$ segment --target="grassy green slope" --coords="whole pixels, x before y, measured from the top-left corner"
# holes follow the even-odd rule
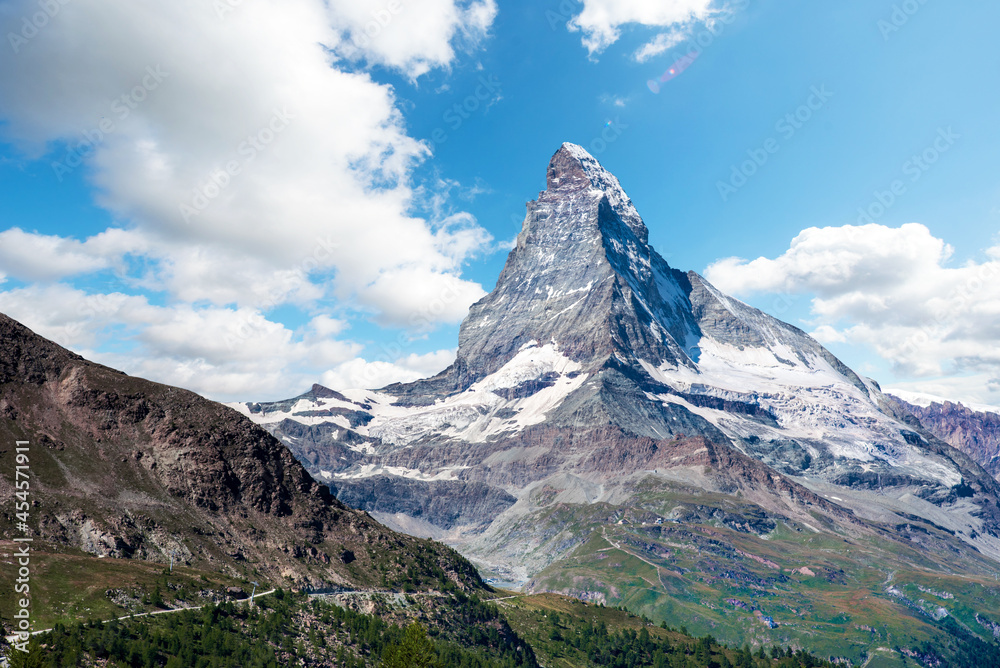
[[[105,624],[94,623],[62,625],[36,640],[30,657],[15,654],[19,664],[38,668],[84,666],[186,668],[192,666],[255,668],[334,666],[341,668],[424,668],[534,668],[539,665],[554,668],[588,667],[630,668],[832,668],[832,664],[805,653],[770,647],[767,653],[724,647],[710,637],[695,638],[681,631],[662,628],[622,610],[606,608],[555,595],[504,597],[490,604],[457,591],[437,596],[391,596],[383,594],[322,600],[280,590],[252,605],[226,603],[168,616],[138,618]]]
[[[584,603],[576,599],[550,593],[512,597],[500,601],[503,613],[514,629],[532,645],[542,665],[552,668],[581,668],[604,665],[628,665],[634,656],[637,665],[666,666],[744,666],[748,668],[773,668],[833,665],[812,655],[784,656],[788,648],[782,648],[782,657],[777,657],[774,647],[767,648],[766,656],[760,656],[760,647],[751,655],[741,648],[727,647],[710,637],[694,638],[686,628],[678,629],[667,628],[665,624],[657,625],[644,616],[639,616],[622,609]],[[637,651],[630,657],[630,651],[644,645],[648,648],[646,660],[642,661],[642,652]],[[604,649],[609,646],[619,648],[618,656]],[[604,636],[605,640],[594,642],[595,636]],[[657,651],[664,656],[659,659]]]
[[[746,528],[756,522],[760,530],[759,514],[750,504],[741,509],[734,498],[662,488],[657,493],[649,486],[628,510],[563,504],[545,509],[523,520],[543,529],[548,523],[560,528],[560,541],[572,534],[580,539],[575,548],[536,575],[527,587],[534,592],[550,591],[621,607],[677,627],[683,625],[697,635],[710,634],[727,643],[803,647],[823,657],[842,657],[859,664],[871,658],[901,666],[905,652],[922,653],[927,646],[944,658],[959,656],[962,635],[993,643],[993,626],[1000,617],[1000,584],[992,576],[996,565],[967,552],[934,553],[909,540],[887,540],[883,535],[840,535],[781,519],[760,535]],[[724,508],[726,512],[706,513],[706,508]],[[919,530],[911,538],[921,540]]]

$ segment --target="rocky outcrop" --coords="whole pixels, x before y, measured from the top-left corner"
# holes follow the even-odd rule
[[[469,564],[448,548],[397,534],[337,500],[326,486],[317,483],[289,451],[269,433],[232,409],[181,389],[142,380],[87,361],[38,336],[6,316],[0,315],[0,453],[5,461],[11,461],[15,440],[29,441],[35,539],[80,548],[92,554],[166,562],[172,552],[184,563],[235,573],[256,572],[275,580],[364,586],[392,580],[402,574],[388,571],[383,555],[391,551],[407,562],[419,551],[431,556],[422,562],[428,568],[437,563],[467,587],[479,587],[478,577]],[[0,477],[0,497],[12,497],[11,465]],[[0,519],[6,534],[13,523],[13,506],[6,506]],[[339,557],[347,549],[358,557],[349,568]]]
[[[1000,481],[1000,414],[992,412],[974,410],[960,403],[948,401],[940,402],[931,402],[926,407],[906,402],[901,399],[893,398],[902,406],[917,418],[924,427],[938,438],[966,454],[974,460],[993,476]]]
[[[344,497],[370,510],[430,523],[479,556],[517,561],[522,553],[498,544],[505,539],[543,545],[530,520],[536,490],[553,486],[568,503],[632,504],[641,480],[652,477],[660,486],[743,495],[769,516],[792,518],[820,531],[893,533],[895,525],[919,522],[973,549],[1000,559],[1000,486],[975,463],[934,437],[910,414],[883,395],[877,384],[860,377],[804,332],[722,293],[697,273],[676,270],[649,244],[647,228],[617,179],[579,146],[565,144],[551,157],[544,190],[528,205],[524,224],[493,291],[473,306],[461,326],[455,363],[433,378],[371,390],[313,390],[289,402],[235,406],[276,435],[322,480]],[[467,490],[472,500],[451,510],[430,500],[437,491],[452,500],[457,490]],[[532,568],[574,542],[534,554]],[[480,502],[485,499],[517,499],[507,506]]]
[[[481,530],[516,502],[516,498],[500,489],[477,481],[470,482],[456,480],[428,481],[383,475],[352,480],[338,480],[330,486],[340,500],[350,505],[373,513],[400,514],[432,524],[445,530],[461,527]]]

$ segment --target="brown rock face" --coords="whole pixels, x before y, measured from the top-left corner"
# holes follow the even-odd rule
[[[728,526],[768,526],[755,518],[790,519],[809,531],[898,539],[899,527],[919,523],[949,550],[1000,559],[1000,485],[968,457],[929,434],[906,410],[894,408],[874,381],[862,379],[807,333],[723,293],[696,273],[676,271],[648,242],[648,230],[618,179],[579,146],[564,143],[552,157],[546,173],[547,190],[528,203],[524,223],[493,290],[472,306],[460,328],[455,363],[434,378],[367,391],[345,390],[336,401],[321,387],[286,401],[238,406],[284,441],[316,477],[329,483],[337,495],[404,530],[443,537],[472,557],[524,580],[576,545],[555,536],[584,527],[595,503],[630,507],[683,494],[710,496],[724,518],[735,503],[747,521],[730,518]],[[535,504],[550,487],[571,510],[573,530],[558,522],[542,526],[549,506]]]
[[[90,362],[38,336],[6,316],[0,315],[0,461],[6,462],[0,481],[0,498],[11,499],[15,440],[30,442],[32,516],[37,522],[36,539],[77,547],[95,554],[166,562],[172,551],[184,563],[239,573],[255,570],[277,582],[284,576],[295,581],[351,586],[390,583],[398,574],[384,564],[386,554],[407,562],[420,552],[419,562],[438,565],[468,587],[481,586],[474,568],[448,548],[395,533],[336,500],[325,486],[316,483],[286,448],[271,435],[231,409],[181,389],[142,380]],[[11,504],[5,504],[0,521],[6,534],[14,521]]]
[[[591,187],[591,181],[581,165],[580,160],[564,147],[558,151],[550,161],[547,173],[547,190],[552,191],[560,191],[564,192],[584,190]]]
[[[975,411],[961,404],[948,401],[941,403],[935,402],[926,407],[919,406],[898,400],[908,411],[914,415],[927,430],[953,447],[967,454],[998,480],[1000,480],[1000,415],[995,413]]]

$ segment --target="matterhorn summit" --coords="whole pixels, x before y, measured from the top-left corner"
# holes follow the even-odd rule
[[[802,331],[720,292],[697,273],[675,270],[649,245],[647,227],[618,180],[581,147],[564,143],[548,164],[545,190],[528,205],[523,227],[493,291],[473,306],[461,327],[456,362],[433,378],[372,391],[321,388],[283,402],[234,406],[285,441],[318,480],[327,483],[342,501],[362,507],[393,527],[446,540],[483,565],[522,583],[587,540],[588,531],[542,531],[554,502],[576,507],[629,507],[650,490],[671,489],[734,496],[753,504],[768,527],[778,518],[817,530],[857,534],[921,520],[983,554],[999,557],[997,483],[969,458],[926,433],[911,415]]]

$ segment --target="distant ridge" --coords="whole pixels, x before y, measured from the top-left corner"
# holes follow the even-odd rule
[[[943,399],[938,400],[910,397],[910,402],[894,395],[895,400],[906,410],[913,414],[928,431],[938,438],[966,454],[978,463],[989,473],[1000,481],[1000,410],[993,407],[970,406],[960,402],[954,402]]]

